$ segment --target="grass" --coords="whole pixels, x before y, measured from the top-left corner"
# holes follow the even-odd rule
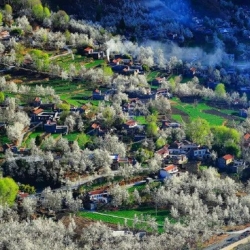
[[[174,121],[175,119],[175,121],[180,123],[183,122],[182,116],[180,115],[173,115],[171,116]]]
[[[133,227],[133,220],[136,214],[140,221],[141,215],[145,216],[144,217],[148,215],[156,219],[156,223],[157,222],[159,226],[158,228],[159,232],[163,232],[163,227],[165,219],[165,217],[169,219],[171,223],[176,223],[176,220],[172,218],[169,211],[167,210],[158,210],[156,215],[156,211],[155,208],[149,207],[140,207],[142,208],[135,209],[123,210],[115,211],[101,212],[101,214],[99,214],[91,212],[80,212],[79,215],[83,217],[108,223],[116,224],[117,225],[119,224],[124,226],[125,224],[125,220],[127,220],[127,226],[131,228]],[[137,229],[142,229],[139,224]],[[117,216],[118,217],[113,217],[113,216]]]
[[[0,135],[0,145],[4,145],[6,143],[10,143],[10,141],[7,136],[8,135]]]
[[[147,80],[150,81],[154,80],[159,74],[159,72],[157,71],[151,71],[147,76]]]
[[[70,133],[68,134],[63,136],[63,138],[65,138],[69,141],[73,141],[77,140],[78,137],[80,133],[78,132],[72,132],[74,133]]]
[[[182,77],[181,82],[182,83],[187,83],[187,82],[192,80],[193,77]],[[171,80],[176,80],[174,79],[180,75],[174,75],[174,74],[170,76],[168,80],[170,81]]]
[[[122,218],[116,218],[111,216],[98,214],[91,212],[81,212],[78,214],[82,217],[83,217],[95,220],[104,222],[105,223],[112,223],[110,224],[125,226],[127,224],[128,227],[131,228],[133,227],[133,221],[132,219],[128,219],[126,224],[125,220],[126,222],[126,219]]]
[[[134,117],[134,120],[138,122],[139,124],[144,125],[148,124],[148,122],[146,120],[145,116],[138,116]]]
[[[209,106],[204,103],[199,103],[196,105],[191,104],[183,103],[180,101],[175,101],[175,103],[173,105],[174,107],[187,114],[191,120],[193,120],[197,118],[201,118],[207,120],[211,126],[217,126],[222,125],[225,120],[223,117],[218,116],[210,114],[203,112],[206,110],[212,110],[213,108]],[[175,118],[180,119],[180,117],[176,116],[175,117]],[[175,115],[177,114],[172,114]]]
[[[25,147],[23,146],[28,147],[29,147],[30,142],[31,140],[36,138],[36,137],[41,135],[42,134],[44,133],[40,131],[38,132],[33,132],[28,136],[26,140],[22,142],[22,146]]]
[[[83,134],[79,134],[79,136],[77,138],[78,143],[80,147],[82,147],[86,145],[86,143],[87,143],[91,141],[91,137],[89,135]]]
[[[71,55],[67,55],[59,57],[55,59],[52,60],[65,70],[68,70],[70,66],[70,64],[73,64],[76,68],[78,70],[80,69],[81,65],[84,65],[87,69],[98,66],[104,62],[104,60],[98,60],[92,61],[92,59],[85,56],[78,55],[76,54],[73,59]]]
[[[90,63],[88,63],[84,65],[86,68],[87,69],[93,68],[100,65],[104,63],[104,60],[100,59],[102,60],[96,60]]]
[[[136,188],[139,192],[140,192],[144,190],[146,186],[146,183],[140,183],[139,185],[135,185],[129,188],[128,187],[128,192],[131,193],[133,193]],[[157,187],[158,187],[162,184],[159,182],[154,182],[147,184],[149,185],[151,189]]]

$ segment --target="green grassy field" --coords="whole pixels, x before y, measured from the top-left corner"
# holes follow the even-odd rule
[[[128,192],[131,193],[133,193],[136,188],[139,192],[140,192],[144,190],[146,186],[146,183],[140,183],[142,184],[131,186],[133,187],[128,188]],[[158,187],[162,184],[159,182],[154,182],[147,184],[149,185],[151,189],[157,187]]]
[[[135,121],[137,121],[139,124],[144,125],[148,124],[148,122],[146,120],[145,116],[136,116],[138,117],[134,117]]]
[[[30,143],[30,142],[32,139],[36,139],[36,137],[41,135],[44,133],[41,131],[37,131],[39,132],[34,131],[36,132],[32,132],[26,139],[26,140],[23,141],[22,144],[23,147],[29,147]]]
[[[68,140],[69,141],[73,141],[77,140],[78,136],[79,136],[79,132],[72,132],[74,133],[70,133],[62,137]]]
[[[136,215],[140,220],[140,218],[144,218],[148,215],[156,219],[156,221],[158,224],[158,228],[159,232],[162,232],[165,218],[169,219],[171,223],[176,223],[176,220],[172,218],[169,211],[165,210],[158,210],[156,215],[156,210],[153,208],[146,207],[142,207],[142,208],[126,210],[113,211],[105,212],[101,212],[101,214],[99,214],[91,212],[80,212],[79,215],[83,217],[89,218],[95,220],[106,222],[106,223],[119,224],[122,226],[126,225],[125,224],[125,220],[127,220],[127,226],[131,228],[133,227],[133,220],[135,216]],[[138,224],[138,229],[142,229]],[[118,217],[113,217],[116,216]]]
[[[85,64],[84,66],[88,69],[93,68],[100,65],[104,63],[104,60],[100,59],[102,60],[96,60],[90,63]]]
[[[183,103],[179,100],[175,98],[174,100],[173,107],[177,108],[179,110],[188,115],[188,117],[192,120],[197,118],[201,118],[207,120],[211,126],[217,126],[222,125],[225,120],[223,117],[211,114],[210,114],[203,112],[207,110],[211,110],[215,109],[209,106],[204,103],[198,103],[197,105],[185,103]],[[176,119],[181,120],[179,119],[183,116],[179,114],[173,114]]]
[[[182,116],[180,115],[171,115],[171,118],[177,122],[181,123],[182,122],[183,122]]]
[[[98,66],[104,63],[104,60],[94,60],[85,56],[77,55],[77,53],[72,59],[72,55],[67,55],[58,57],[54,59],[52,59],[53,62],[57,64],[62,68],[65,70],[68,70],[70,66],[70,64],[74,64],[74,65],[78,71],[80,69],[81,65],[83,65],[88,69]]]
[[[154,80],[159,74],[159,72],[157,71],[151,71],[147,76],[147,80],[150,81]]]

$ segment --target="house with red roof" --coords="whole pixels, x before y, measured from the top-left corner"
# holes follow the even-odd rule
[[[35,108],[33,111],[34,116],[35,115],[38,115],[42,113],[44,110],[40,108]]]
[[[243,138],[244,140],[243,141],[243,145],[245,148],[250,147],[250,133],[246,133]]]
[[[88,47],[84,49],[84,54],[87,55],[92,54],[94,52],[93,48],[89,47]]]
[[[163,159],[169,155],[169,152],[168,145],[165,145],[165,146],[157,151],[156,152],[157,154],[161,156],[162,160]]]
[[[0,32],[0,39],[4,40],[10,38],[10,36],[9,31],[4,30]]]
[[[133,120],[128,120],[125,124],[127,128],[134,128],[138,126],[137,122]]]
[[[224,155],[225,156],[219,158],[218,161],[218,168],[222,170],[226,170],[226,169],[229,165],[233,163],[234,159],[234,156],[230,154],[228,154]]]
[[[154,86],[158,86],[166,79],[164,78],[158,77],[154,79],[151,84]]]
[[[94,202],[103,202],[107,203],[108,202],[107,198],[108,196],[108,192],[106,190],[102,189],[97,189],[99,190],[95,190],[88,193],[90,200]]]
[[[172,164],[166,166],[160,170],[159,171],[158,176],[160,180],[162,180],[167,179],[173,177],[171,176],[178,173],[178,167],[176,165]]]
[[[165,168],[161,169],[165,171],[166,171],[171,174],[174,174],[178,172],[178,167],[176,165],[172,164],[165,166]]]

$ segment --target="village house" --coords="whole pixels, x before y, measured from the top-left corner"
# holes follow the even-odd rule
[[[171,178],[171,176],[178,173],[178,167],[176,165],[172,164],[170,164],[159,170],[158,176],[161,181],[163,181],[163,180]]]
[[[104,56],[104,52],[100,51],[95,51],[93,52],[88,54],[88,57],[92,57],[94,60],[98,60],[103,58]]]
[[[90,127],[89,127],[87,132],[86,134],[93,136],[100,136],[104,135],[106,131],[101,124],[97,121],[95,121],[95,123],[94,121]]]
[[[168,89],[158,89],[156,93],[156,98],[162,97],[162,96],[167,98],[171,98],[172,96],[173,95],[168,92]]]
[[[108,192],[105,190],[94,190],[96,191],[92,191],[88,193],[89,195],[90,200],[96,202],[102,202],[107,203],[108,201]]]
[[[42,103],[42,101],[40,97],[35,97],[31,104],[33,107],[40,107],[40,106]]]
[[[151,85],[156,86],[160,86],[163,82],[165,79],[165,78],[158,77],[156,78],[153,80],[152,79]]]
[[[94,91],[93,89],[92,95],[92,99],[95,100],[104,100],[104,96],[102,95],[101,90],[97,89],[95,89]]]
[[[162,124],[161,129],[172,128],[180,128],[181,126],[179,123],[166,121],[167,120],[162,120]]]
[[[53,121],[48,120],[46,124],[44,124],[44,131],[47,133],[55,134],[59,133],[65,135],[69,134],[68,133],[68,126],[64,125],[57,125],[57,123],[55,122],[51,122]]]
[[[136,121],[132,120],[128,120],[125,124],[125,127],[130,129],[131,128],[136,128],[138,125]]]
[[[232,173],[239,173],[243,171],[246,167],[246,165],[244,161],[242,160],[235,160],[235,158],[232,165],[230,165],[229,171]]]
[[[225,156],[219,158],[218,161],[218,168],[222,170],[226,170],[227,166],[229,166],[229,164],[233,163],[234,159],[234,157],[232,155],[228,154],[227,155],[223,155]]]
[[[44,112],[44,110],[40,108],[35,108],[31,114],[31,121],[32,123],[37,122],[41,122],[45,123],[49,120],[55,120],[59,119],[59,115],[58,112]]]
[[[113,58],[112,63],[115,67],[115,65],[120,65],[122,63],[122,59],[120,58],[116,58],[118,59],[114,59]]]
[[[4,30],[0,32],[0,40],[8,40],[10,38],[10,34],[9,31],[5,30]]]
[[[188,150],[193,149],[198,147],[199,146],[195,143],[190,142],[186,140],[183,140],[180,146],[181,149]]]
[[[171,164],[166,166],[160,171],[165,171],[169,173],[170,174],[175,174],[179,171],[177,166],[173,164]]]
[[[189,158],[192,159],[203,159],[208,158],[210,157],[210,153],[208,148],[206,147],[198,147],[196,148],[192,148],[189,153]]]
[[[187,155],[185,154],[169,154],[169,156],[166,156],[168,157],[164,159],[164,162],[167,163],[172,163],[177,165],[181,165],[187,162],[188,160]]]
[[[169,154],[169,152],[168,145],[165,145],[164,147],[156,151],[157,154],[161,156],[162,159],[166,158]]]
[[[250,133],[246,133],[243,138],[243,145],[245,148],[250,147]]]
[[[122,157],[118,154],[114,154],[110,155],[111,160],[112,158],[112,162],[111,169],[114,170],[118,170],[119,166],[129,164],[133,164],[133,166],[136,162],[136,160],[132,158],[124,157]]]
[[[89,47],[88,47],[84,49],[84,53],[85,55],[89,55],[94,52],[93,48]]]

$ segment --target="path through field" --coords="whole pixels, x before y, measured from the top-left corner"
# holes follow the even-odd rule
[[[121,219],[127,220],[134,221],[134,218],[130,218],[121,216],[119,216],[108,214],[97,212],[94,211],[93,213],[108,217],[111,217]],[[145,223],[147,223],[147,221],[139,220],[138,221],[138,222]],[[159,227],[162,227],[163,225],[157,223],[158,228]]]

